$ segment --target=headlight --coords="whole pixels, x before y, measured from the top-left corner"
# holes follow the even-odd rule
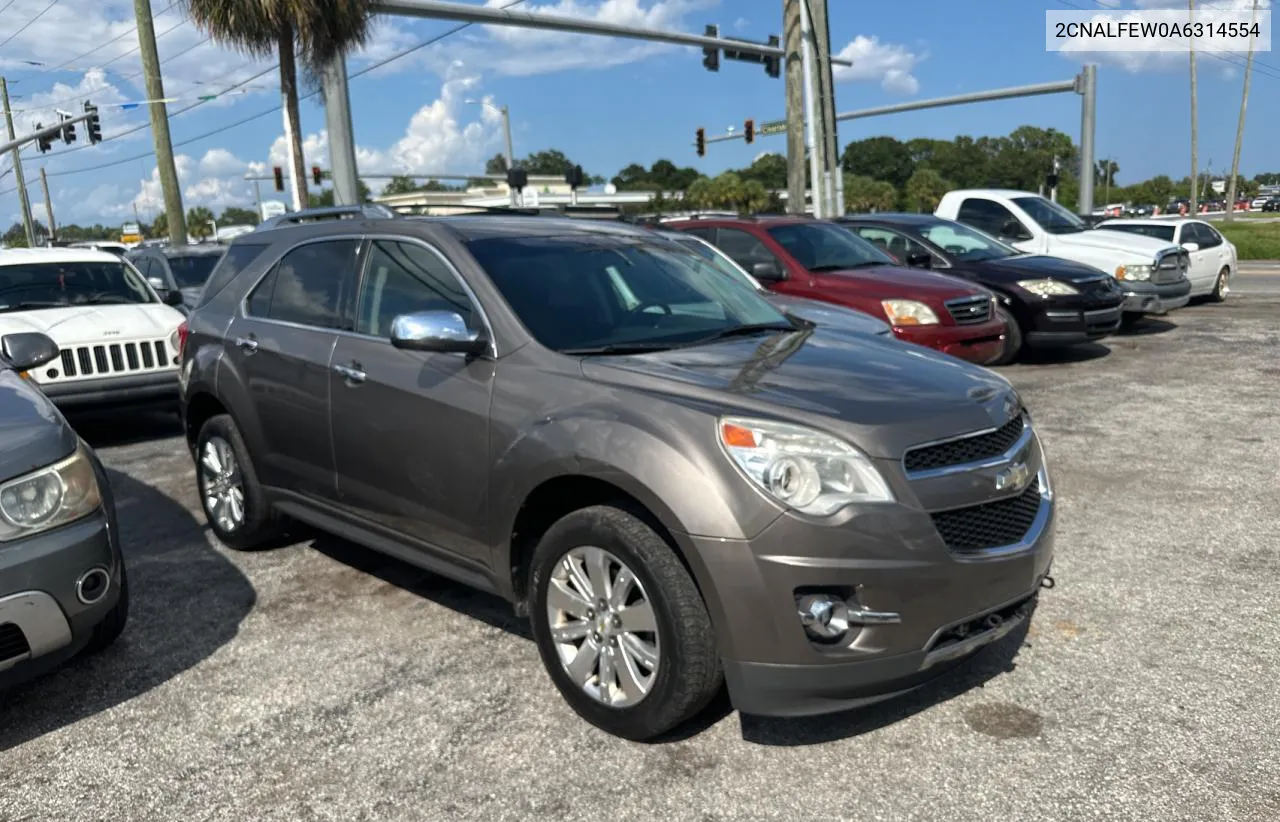
[[[931,325],[940,323],[937,316],[929,306],[921,302],[910,300],[893,300],[882,300],[882,307],[891,323],[896,326],[906,326]]]
[[[778,501],[802,513],[817,516],[830,515],[851,502],[874,503],[892,502],[896,499],[883,477],[867,456],[851,445],[835,437],[806,427],[778,422],[741,418],[722,418],[719,425],[719,435],[725,450],[747,477]]]
[[[1120,266],[1116,269],[1115,276],[1117,280],[1145,281],[1150,279],[1154,268],[1152,265],[1130,265],[1128,266]]]
[[[181,330],[179,327],[172,332],[169,339],[170,351],[173,356],[176,356],[182,347]]]
[[[0,542],[10,541],[54,528],[80,518],[96,510],[101,505],[101,497],[92,465],[85,452],[79,446],[74,454],[60,462],[0,485]]]
[[[1038,295],[1042,297],[1074,295],[1079,293],[1077,289],[1065,282],[1053,279],[1018,280],[1017,285],[1027,291]]]
[[[1043,485],[1042,492],[1045,497],[1052,499],[1053,495],[1052,487],[1050,479],[1050,472],[1042,442],[1037,434],[1036,440],[1039,451],[1041,466],[1041,472],[1043,479]]]

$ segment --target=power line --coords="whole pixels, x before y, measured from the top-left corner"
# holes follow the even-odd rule
[[[351,74],[350,78],[354,79],[372,72],[423,48],[433,45],[475,24],[471,22],[463,22],[444,32]],[[280,111],[283,105],[275,105],[270,108],[204,133],[173,144],[174,148],[192,144]],[[98,165],[47,173],[47,176],[64,176],[97,171],[154,156],[152,151]],[[201,101],[168,115],[170,120],[209,101]],[[149,127],[148,123],[101,141],[107,142]],[[226,90],[229,91],[278,68],[278,63],[255,76]],[[299,96],[299,102],[319,95],[319,90]],[[514,0],[499,8],[506,9],[518,5],[525,0]],[[74,151],[90,147],[85,145],[61,153],[62,157]]]
[[[36,22],[56,4],[59,0],[50,0],[52,1],[33,18],[7,38],[0,42],[0,46],[6,45],[24,31]]]
[[[81,60],[103,49],[136,32],[137,26],[135,25],[113,38],[104,42],[84,53],[68,60],[56,66],[44,68],[30,73],[24,77],[17,78],[11,83],[17,83],[38,75],[60,71],[76,64]],[[153,20],[174,8],[177,4],[175,0],[166,7],[152,15]],[[17,1],[11,0],[10,5]]]

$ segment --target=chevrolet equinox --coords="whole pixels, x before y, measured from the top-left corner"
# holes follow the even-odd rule
[[[1028,620],[1040,588],[1050,584],[1054,506],[1049,474],[1030,415],[1007,380],[980,366],[909,343],[812,323],[774,308],[758,291],[676,242],[639,228],[557,217],[496,214],[434,218],[360,218],[266,228],[233,240],[180,333],[183,414],[205,515],[220,541],[238,551],[264,547],[293,519],[505,598],[528,620],[549,677],[570,706],[588,722],[626,739],[651,739],[697,715],[723,686],[743,713],[782,716],[823,713],[875,702],[919,685]]]

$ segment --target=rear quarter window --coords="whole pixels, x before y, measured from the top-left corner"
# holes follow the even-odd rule
[[[204,305],[221,291],[242,271],[262,254],[267,247],[266,243],[239,243],[231,246],[211,273],[195,305],[196,309]]]

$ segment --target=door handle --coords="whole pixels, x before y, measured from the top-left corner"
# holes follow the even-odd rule
[[[366,373],[358,368],[344,365],[336,365],[332,367],[336,373],[340,374],[350,382],[359,383],[364,382],[367,376]]]
[[[241,348],[247,353],[251,353],[257,350],[259,346],[258,341],[254,339],[245,337],[237,337],[234,341],[235,345]]]

